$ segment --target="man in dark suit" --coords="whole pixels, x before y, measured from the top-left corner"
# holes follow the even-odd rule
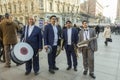
[[[72,28],[72,24],[71,21],[67,21],[66,24],[67,28],[63,30],[62,37],[64,42],[64,46],[66,51],[67,61],[68,66],[67,70],[70,70],[72,67],[72,60],[73,60],[74,71],[77,71],[77,53],[75,52],[75,48],[77,44],[78,40],[78,33],[76,28]],[[72,57],[73,59],[71,59],[71,55]]]
[[[84,44],[87,45],[80,48],[82,49],[80,49],[82,53],[83,59],[84,72],[83,73],[84,75],[88,75],[87,74],[89,68],[89,74],[92,78],[96,78],[94,74],[94,52],[97,51],[97,39],[94,39],[88,43]],[[82,23],[83,29],[82,28],[79,34],[79,42],[86,40],[89,40],[91,38],[96,37],[96,34],[94,29],[88,27],[87,25],[87,21],[84,20]]]
[[[59,70],[58,66],[57,68],[56,65],[56,61],[55,63],[57,49],[59,36],[60,36],[58,30],[59,32],[57,25],[55,24],[56,22],[56,16],[54,15],[53,14],[50,18],[50,23],[45,26],[44,33],[44,41],[45,49],[47,50],[48,49],[48,45],[50,45],[52,47],[52,51],[49,55],[48,53],[48,58],[49,72],[53,74],[55,73],[54,70]]]
[[[33,63],[33,69],[36,76],[39,72],[39,54],[38,54],[42,49],[43,45],[42,47],[42,36],[40,28],[38,28],[38,27],[34,25],[34,20],[31,16],[28,21],[28,25],[25,26],[23,32],[22,36],[22,40],[23,40],[29,44],[30,44],[34,51],[34,54],[32,59],[26,62],[26,70],[25,75],[27,75],[31,72],[32,66]]]

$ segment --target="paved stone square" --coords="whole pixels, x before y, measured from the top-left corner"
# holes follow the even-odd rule
[[[65,51],[62,51],[60,55],[58,56],[56,61],[57,65],[58,68],[59,66],[59,71],[56,71],[56,73],[54,75],[49,73],[48,71],[47,54],[46,55],[45,50],[44,50],[40,53],[39,58],[40,56],[40,74],[36,76],[35,77],[33,70],[30,75],[26,76],[24,75],[25,71],[25,66],[24,64],[20,66],[16,66],[16,64],[12,62],[11,66],[13,67],[9,68],[4,68],[4,63],[0,63],[0,80],[93,80],[89,75],[85,76],[81,73],[83,72],[82,57],[81,53],[79,54],[78,63],[78,71],[76,72],[72,69],[69,71],[66,70],[67,66],[66,57]],[[99,48],[97,52],[95,52],[95,71],[96,79],[94,80],[120,80],[120,35],[112,35],[113,42],[111,44],[110,42],[108,46],[105,46],[104,41],[104,37],[103,39],[102,35],[101,33],[98,39],[98,46]]]

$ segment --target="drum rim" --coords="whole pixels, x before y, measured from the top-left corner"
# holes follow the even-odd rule
[[[0,56],[2,56],[2,54],[3,50],[2,49],[1,51],[2,47],[0,47]]]
[[[21,64],[25,63],[25,62],[18,60],[15,56],[13,50],[12,50],[10,55],[13,62],[18,63],[16,64]]]

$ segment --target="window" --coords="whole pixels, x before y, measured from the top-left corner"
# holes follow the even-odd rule
[[[25,6],[25,12],[28,12],[28,9],[26,5]]]
[[[7,11],[7,7],[5,3],[4,5],[6,13]]]
[[[31,4],[31,11],[35,10],[34,9],[33,5],[34,5],[33,1]]]
[[[50,2],[50,11],[52,11],[52,2]]]
[[[63,5],[63,7],[63,13],[65,10]]]
[[[22,12],[21,7],[21,2],[19,2],[19,12]]]
[[[1,8],[0,12],[2,13],[3,12],[2,9],[2,5],[0,5],[0,10]]]
[[[16,5],[14,5],[14,11],[16,14]]]
[[[59,12],[60,11],[59,8],[59,4],[57,4],[57,11]]]
[[[12,13],[11,4],[8,5],[10,13]]]
[[[68,13],[70,10],[69,5],[68,7]]]
[[[40,2],[40,9],[43,9],[44,8],[44,4],[43,0],[38,1]]]

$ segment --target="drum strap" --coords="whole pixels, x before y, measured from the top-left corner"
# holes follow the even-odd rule
[[[27,25],[26,24],[25,31],[25,38],[24,36],[25,40],[25,42],[28,37],[29,26]]]

